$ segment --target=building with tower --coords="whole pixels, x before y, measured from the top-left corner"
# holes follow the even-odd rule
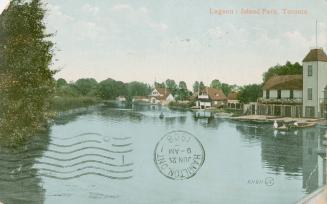
[[[303,60],[303,109],[304,117],[323,117],[323,110],[320,105],[324,102],[325,95],[324,94],[325,88],[327,85],[327,56],[323,49],[312,49]]]

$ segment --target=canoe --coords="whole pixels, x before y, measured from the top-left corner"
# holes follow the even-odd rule
[[[307,128],[314,127],[318,124],[316,123],[305,123],[303,124],[299,124],[298,126],[294,126],[294,128]]]

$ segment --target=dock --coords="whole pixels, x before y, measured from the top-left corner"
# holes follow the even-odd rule
[[[318,189],[312,193],[302,199],[295,204],[326,204],[327,202],[327,187],[325,186],[323,187]]]
[[[323,123],[322,120],[314,118],[301,118],[283,117],[272,116],[262,115],[244,115],[246,116],[232,117],[233,120],[243,121],[256,122],[258,122],[273,123],[274,121],[286,123],[296,122],[299,123],[313,123],[318,124]]]

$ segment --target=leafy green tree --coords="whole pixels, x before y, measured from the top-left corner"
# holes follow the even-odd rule
[[[229,93],[234,90],[237,86],[235,85],[230,85],[226,83],[222,83],[221,86],[221,88],[225,95],[228,96]]]
[[[188,99],[190,95],[189,96],[189,92],[187,88],[186,82],[182,81],[180,81],[178,86],[177,95],[177,97],[178,95],[177,100],[186,100]]]
[[[127,96],[127,91],[126,84],[120,81],[116,81],[110,78],[103,81],[102,81],[98,84],[98,88],[97,95],[101,98],[107,100],[112,100],[119,96]]]
[[[212,81],[210,85],[211,88],[220,89],[222,86],[221,82],[217,79],[216,79],[212,80]]]
[[[201,91],[205,89],[205,86],[203,82],[201,81],[199,85],[200,92]]]
[[[200,83],[197,81],[195,81],[193,85],[193,92],[196,93],[199,91],[199,87]]]
[[[150,94],[151,90],[150,86],[147,84],[135,81],[127,84],[127,90],[128,96],[132,96],[130,97],[137,96],[148,96]]]
[[[176,94],[177,89],[177,85],[175,81],[171,79],[167,79],[165,83],[167,89],[174,95]]]
[[[58,87],[67,86],[67,84],[68,84],[66,80],[62,78],[59,78],[56,82],[56,86]]]
[[[76,89],[83,95],[86,96],[84,95],[89,95],[91,92],[92,91],[96,90],[98,84],[96,80],[92,78],[87,78],[83,79],[78,79],[75,84]]]
[[[13,0],[7,10],[0,15],[0,76],[5,84],[2,84],[0,90],[1,99],[0,106],[0,139],[4,139],[8,145],[17,145],[17,143],[23,142],[28,138],[34,135],[38,131],[43,129],[47,121],[49,115],[48,110],[50,104],[49,102],[54,92],[55,82],[53,78],[54,73],[49,67],[52,61],[53,52],[52,48],[53,44],[49,39],[50,35],[45,32],[45,25],[43,21],[45,15],[45,11],[40,0],[23,1],[21,0]]]
[[[259,97],[262,97],[262,86],[258,84],[249,84],[251,85],[246,85],[240,88],[240,90],[238,98],[242,103],[256,102]]]
[[[202,82],[195,81],[195,83],[193,85],[193,92],[196,93],[200,91],[204,90],[205,86],[203,82],[201,81]]]
[[[277,65],[268,69],[268,71],[263,74],[263,81],[265,82],[270,78],[273,76],[280,75],[294,75],[301,74],[303,73],[303,69],[302,65],[297,62],[293,64],[291,62],[287,61],[285,65]]]
[[[164,82],[160,83],[159,82],[155,82],[154,85],[154,87],[159,88],[165,88],[166,86]]]

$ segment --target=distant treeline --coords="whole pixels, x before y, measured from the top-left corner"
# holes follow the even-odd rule
[[[150,94],[152,88],[148,84],[140,82],[135,82],[137,81],[126,83],[122,82],[111,79],[110,78],[99,82],[92,78],[85,78],[79,79],[75,82],[68,82],[64,79],[61,78],[56,81],[56,96],[67,97],[76,97],[80,96],[89,97],[97,97],[104,100],[111,100],[115,99],[119,96],[131,97],[136,96],[145,96]]]
[[[238,92],[238,98],[242,103],[255,102],[260,97],[262,97],[262,86],[267,80],[273,76],[280,75],[287,75],[302,74],[303,70],[302,66],[297,62],[293,64],[288,61],[283,65],[277,65],[269,68],[267,72],[263,73],[263,82],[260,84],[252,84],[241,86],[233,84],[224,83],[217,79],[211,81],[210,85],[206,85],[201,81],[195,81],[192,87],[192,91],[189,90],[185,81],[181,81],[177,84],[173,79],[168,79],[163,82],[156,82],[152,86],[146,83],[135,81],[127,83],[109,78],[98,83],[94,78],[87,78],[79,79],[75,82],[68,82],[64,79],[61,78],[56,81],[56,95],[63,97],[76,97],[80,96],[87,97],[96,97],[105,100],[113,100],[120,96],[125,96],[129,101],[135,96],[148,96],[154,87],[163,88],[167,88],[172,93],[176,100],[189,100],[193,94],[203,90],[207,86],[218,89],[221,89],[227,97],[230,92]]]

